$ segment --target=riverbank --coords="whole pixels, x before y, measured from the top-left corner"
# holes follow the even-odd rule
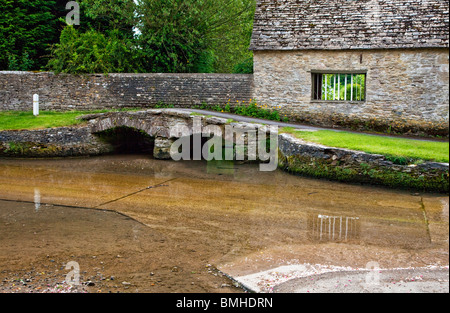
[[[294,174],[343,182],[370,184],[394,188],[410,189],[419,192],[430,192],[449,193],[449,164],[393,155],[386,155],[322,145],[310,142],[297,138],[295,132],[288,133],[280,133],[278,138],[279,144],[279,168]],[[108,122],[114,127],[115,120],[131,119],[133,125],[139,125],[139,114],[155,116],[162,120],[166,128],[172,123],[179,121],[191,121],[193,113],[188,110],[176,110],[164,109],[129,113],[125,112],[96,114],[86,118],[84,123],[78,126],[70,127],[51,128],[38,130],[16,130],[0,131],[0,156],[6,157],[33,158],[43,158],[104,155],[115,152],[115,146],[97,136],[94,131],[96,120],[100,121],[104,116],[108,117]],[[253,123],[247,117],[245,122],[236,121],[232,119],[202,115],[196,112],[194,116],[199,116],[218,125],[235,125],[243,129],[257,129],[266,125]],[[390,153],[395,152],[395,147],[391,147]],[[307,131],[316,131],[308,127]]]
[[[279,168],[294,174],[337,181],[359,183],[414,190],[420,192],[430,192],[449,193],[449,163],[427,162],[416,164],[397,164],[383,155],[368,153],[346,149],[330,147],[305,141],[288,134],[280,134],[279,139]]]

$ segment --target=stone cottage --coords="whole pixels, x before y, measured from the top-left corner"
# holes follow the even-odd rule
[[[300,122],[310,122],[322,125],[362,126],[382,130],[424,132],[448,135],[449,106],[449,0],[259,0],[257,5],[251,47],[254,52],[255,87],[254,94],[255,98]]]

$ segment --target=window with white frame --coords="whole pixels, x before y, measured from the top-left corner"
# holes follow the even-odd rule
[[[365,101],[366,97],[366,73],[361,72],[357,73],[345,72],[312,72],[312,99],[320,101]]]

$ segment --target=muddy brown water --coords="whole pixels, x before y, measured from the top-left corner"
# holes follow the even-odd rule
[[[30,160],[0,160],[0,290],[4,292],[41,292],[64,281],[69,270],[64,267],[70,262],[78,262],[80,269],[81,290],[92,292],[244,292],[216,269],[228,269],[236,275],[244,275],[288,264],[317,264],[363,268],[369,262],[377,262],[382,268],[415,267],[434,265],[448,265],[448,195],[421,194],[375,187],[344,184],[295,176],[279,171],[267,173],[259,172],[259,165],[215,162],[178,162],[153,160],[144,155],[117,155],[81,159]]]

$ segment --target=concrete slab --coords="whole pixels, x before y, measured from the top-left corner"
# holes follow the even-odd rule
[[[291,280],[274,288],[274,293],[449,293],[449,271],[448,267],[440,267],[438,268],[393,269],[385,270],[353,271],[354,272],[331,272],[318,275],[311,278],[305,277]]]
[[[362,269],[346,267],[304,264],[283,266],[262,272],[232,278],[250,292],[265,293],[449,293],[449,266],[443,267],[433,266],[421,268],[415,268],[379,269],[375,267],[371,269]]]

